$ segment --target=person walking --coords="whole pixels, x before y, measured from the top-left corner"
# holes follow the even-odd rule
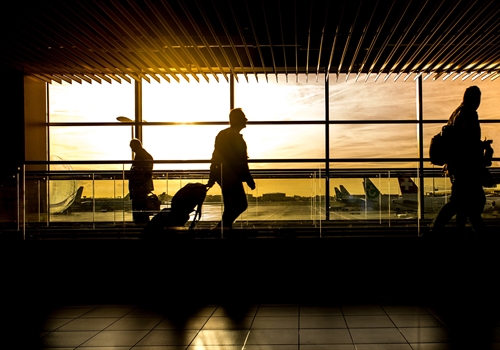
[[[235,108],[230,111],[229,116],[229,127],[219,132],[215,140],[214,150],[212,156],[210,170],[210,177],[206,188],[210,188],[217,182],[221,188],[223,198],[224,208],[221,221],[212,229],[225,229],[230,230],[237,217],[247,209],[248,205],[246,194],[243,185],[244,181],[253,191],[256,185],[249,169],[248,162],[247,145],[239,131],[246,127],[247,119],[241,108]]]
[[[143,148],[142,143],[139,139],[134,138],[130,142],[130,149],[135,153],[131,168],[128,174],[129,184],[129,191],[132,202],[133,220],[135,224],[145,224],[149,222],[149,214],[147,211],[147,206],[148,194],[154,190],[153,179],[152,181],[153,157]]]
[[[446,223],[456,215],[456,226],[459,233],[463,234],[468,220],[475,234],[482,236],[485,232],[485,226],[481,216],[486,200],[483,188],[483,179],[488,161],[484,150],[489,148],[490,141],[481,141],[481,130],[477,111],[481,100],[481,90],[476,86],[471,86],[465,90],[462,103],[455,110],[450,117],[447,124],[453,126],[453,149],[449,160],[444,168],[450,178],[452,184],[449,202],[444,205],[431,225],[431,232],[436,233],[443,233]]]

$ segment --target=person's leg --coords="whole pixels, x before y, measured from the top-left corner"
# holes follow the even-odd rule
[[[454,203],[451,200],[445,204],[440,210],[438,214],[431,224],[430,229],[433,234],[440,234],[444,233],[445,227],[448,222],[453,218],[453,216],[457,214],[457,209]]]
[[[482,186],[477,185],[473,190],[472,189],[469,219],[474,232],[477,235],[484,235],[486,230],[484,222],[482,218],[482,212],[484,211],[484,207],[486,203],[486,197],[483,190]]]
[[[134,223],[139,224],[144,224],[149,222],[149,213],[145,212],[147,208],[147,195],[135,195],[132,199],[132,211],[133,219]]]
[[[224,204],[224,211],[222,216],[222,220],[219,226],[223,226],[227,228],[232,228],[233,223],[238,217],[242,213],[247,209],[248,205],[246,194],[244,190],[243,184],[240,182],[236,182],[238,183],[226,184],[222,187],[222,192]]]
[[[465,233],[466,224],[471,211],[470,208],[471,195],[470,190],[470,185],[466,179],[462,178],[456,178],[452,186],[452,192],[451,201],[455,204],[456,208],[456,234],[461,235]]]

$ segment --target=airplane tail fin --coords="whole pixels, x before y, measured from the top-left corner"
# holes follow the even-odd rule
[[[73,202],[80,203],[81,201],[82,196],[84,188],[85,187],[81,186],[77,189],[76,195],[75,193],[75,198]]]
[[[335,186],[334,191],[335,189],[336,199],[340,201],[341,199],[342,201],[343,197],[341,191],[336,187]]]
[[[338,186],[340,187],[340,191],[343,196],[350,196],[350,194],[346,188],[342,185]]]
[[[365,192],[366,197],[370,200],[378,200],[381,193],[378,189],[369,178],[365,178],[363,182],[363,185]]]
[[[418,188],[414,181],[411,178],[407,177],[398,177],[398,180],[401,192],[402,195],[411,194],[417,194],[418,192]]]

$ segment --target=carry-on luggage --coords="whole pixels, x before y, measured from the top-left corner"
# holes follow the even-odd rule
[[[201,183],[188,183],[175,194],[171,201],[171,207],[163,209],[153,217],[149,223],[145,227],[143,231],[143,237],[152,237],[165,231],[172,227],[183,227],[189,219],[192,212],[195,211],[194,217],[189,227],[191,231],[200,219],[201,215],[202,205],[206,197],[207,190],[207,186]]]

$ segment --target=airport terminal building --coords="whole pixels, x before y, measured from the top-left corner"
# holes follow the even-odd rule
[[[65,2],[56,0],[31,3],[20,1],[5,5],[11,21],[1,24],[6,35],[0,58],[6,86],[2,93],[5,162],[1,170],[0,232],[17,256],[5,255],[4,267],[13,261],[28,265],[11,295],[23,306],[8,308],[23,324],[20,335],[31,348],[98,348],[149,349],[342,349],[434,349],[463,348],[488,349],[500,343],[492,274],[498,264],[495,250],[499,225],[500,171],[496,153],[488,170],[496,182],[483,187],[486,199],[482,216],[488,235],[483,241],[470,228],[456,236],[454,218],[447,224],[447,239],[429,237],[429,226],[450,198],[452,181],[442,166],[430,163],[429,144],[462,101],[466,89],[476,85],[482,93],[478,113],[482,140],[491,140],[495,150],[500,129],[500,34],[500,4],[494,1],[266,1],[198,0]],[[249,167],[256,189],[244,185],[248,207],[236,220],[230,233],[213,229],[225,211],[220,185],[208,189],[198,224],[189,230],[194,211],[186,224],[161,233],[163,239],[152,244],[143,240],[143,225],[135,224],[128,177],[134,155],[128,143],[136,137],[155,160],[151,179],[161,208],[148,211],[151,218],[172,206],[172,197],[188,183],[208,184],[215,136],[229,125],[229,111],[240,107],[249,121],[240,132],[246,143]],[[50,316],[49,310],[74,309],[79,303],[78,316]],[[458,291],[463,300],[463,313],[452,307],[450,294]],[[188,297],[194,285],[202,286],[204,296]],[[131,314],[155,310],[146,321]],[[45,290],[35,295],[29,289],[47,284]],[[193,278],[192,264],[203,270]],[[67,275],[58,271],[64,266],[73,268]],[[79,293],[59,293],[72,289]]]

